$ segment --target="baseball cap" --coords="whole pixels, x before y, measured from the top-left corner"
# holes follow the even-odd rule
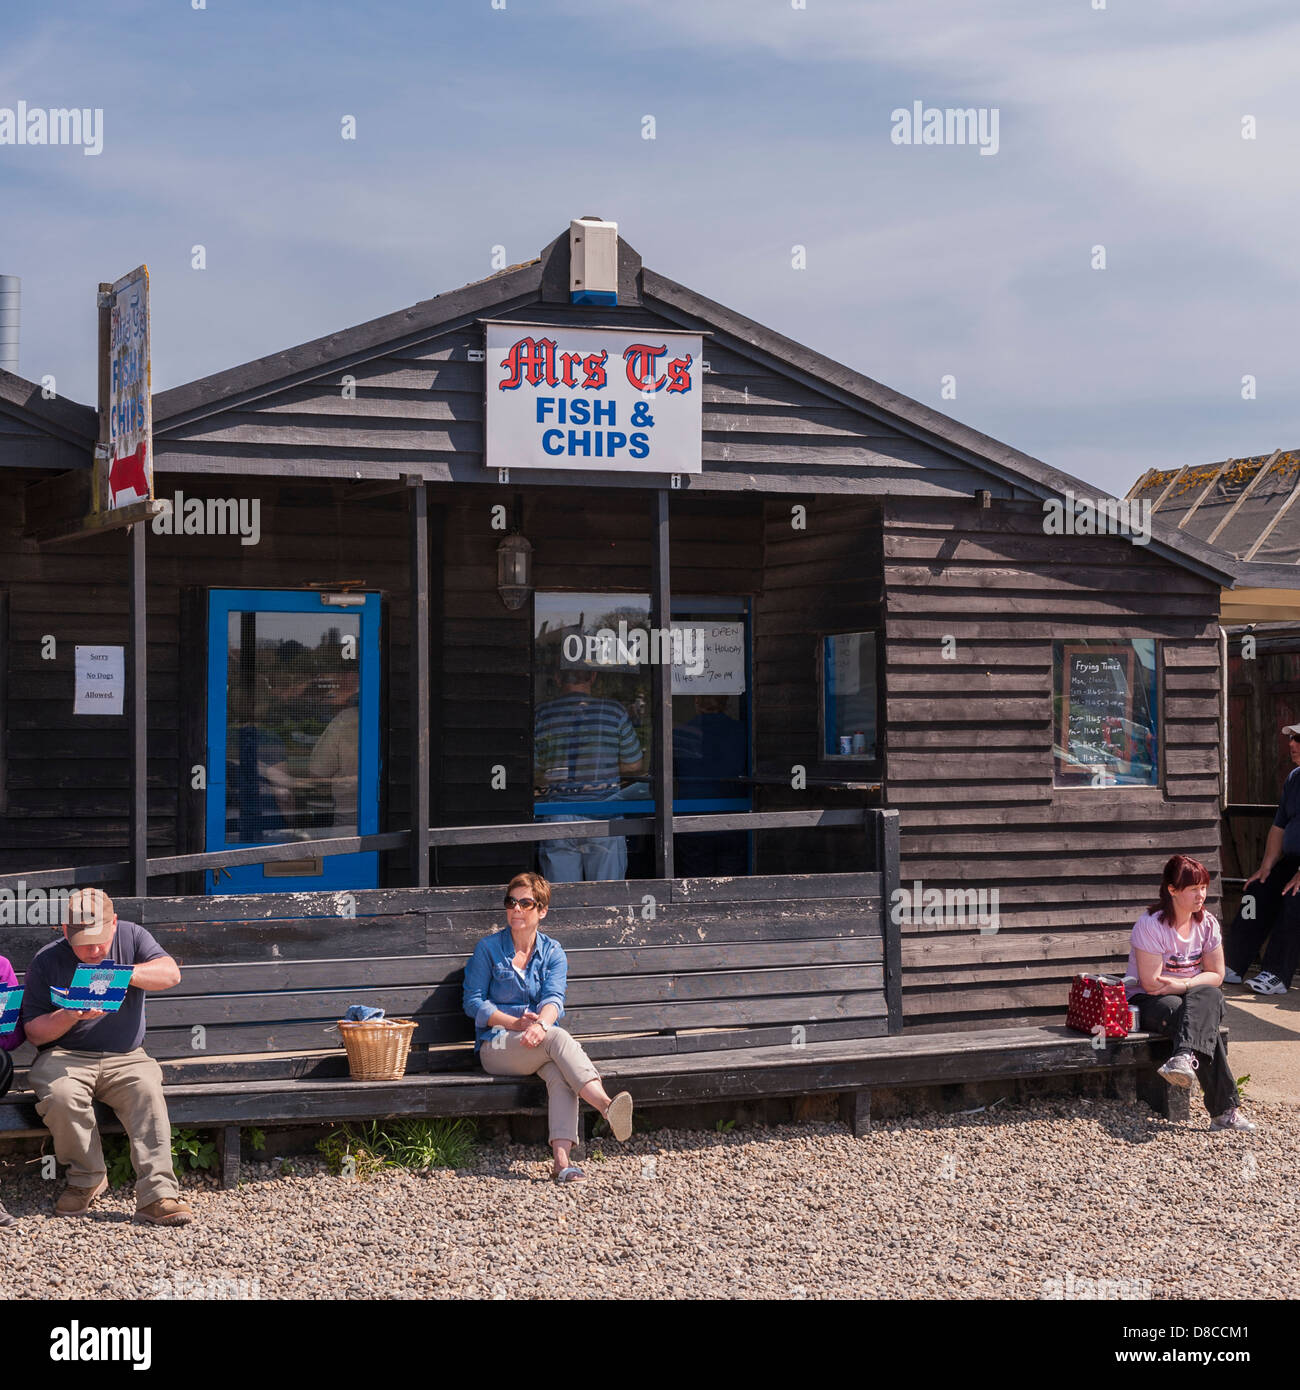
[[[1289,735],[1294,734],[1300,737],[1300,724],[1290,724],[1282,728],[1281,733]]]
[[[112,901],[104,891],[96,888],[76,889],[69,895],[67,919],[67,938],[70,944],[91,946],[103,944],[110,940],[115,922],[115,916]]]

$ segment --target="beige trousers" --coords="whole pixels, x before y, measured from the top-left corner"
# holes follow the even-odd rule
[[[540,1046],[532,1049],[524,1044],[520,1033],[499,1029],[481,1045],[479,1056],[484,1069],[492,1075],[515,1076],[537,1075],[548,1087],[549,1140],[578,1143],[579,1091],[590,1082],[599,1079],[599,1073],[581,1046],[564,1028],[552,1026]]]
[[[66,1050],[56,1046],[39,1054],[29,1071],[29,1079],[38,1098],[37,1111],[52,1134],[57,1160],[67,1166],[67,1182],[73,1187],[92,1188],[107,1174],[92,1103],[97,1099],[114,1110],[128,1135],[135,1180],[137,1206],[146,1206],[165,1198],[179,1199],[180,1190],[173,1170],[170,1121],[162,1091],[162,1074],[158,1063],[141,1048],[128,1053],[100,1053]]]

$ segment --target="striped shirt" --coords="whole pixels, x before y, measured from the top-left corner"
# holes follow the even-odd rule
[[[534,752],[538,786],[549,796],[573,797],[619,789],[620,764],[634,764],[643,757],[640,742],[625,709],[617,701],[578,694],[567,694],[541,703],[536,712]]]

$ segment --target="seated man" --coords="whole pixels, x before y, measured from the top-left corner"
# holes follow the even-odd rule
[[[180,982],[179,966],[140,925],[117,919],[111,900],[98,888],[73,891],[63,938],[44,947],[34,957],[25,977],[22,1018],[28,1040],[39,1050],[28,1076],[38,1099],[37,1110],[53,1135],[57,1160],[67,1166],[67,1184],[55,1205],[56,1216],[84,1215],[107,1187],[107,1174],[92,1103],[100,1100],[114,1109],[128,1136],[136,1182],[137,1218],[158,1225],[182,1225],[193,1219],[190,1207],[182,1201],[173,1168],[170,1123],[163,1095],[161,1067],[142,1047],[145,1029],[144,993],[168,989]],[[134,969],[124,1002],[118,1012],[70,1010],[52,1003],[51,988],[67,989],[79,964],[97,965],[107,961]]]

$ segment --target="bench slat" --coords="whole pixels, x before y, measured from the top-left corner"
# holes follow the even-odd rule
[[[883,959],[883,942],[879,935],[819,940],[774,941],[724,945],[640,946],[609,948],[576,948],[567,951],[570,981],[595,976],[617,976],[728,969],[851,963],[877,963]],[[443,981],[459,984],[465,956],[423,954],[410,957],[256,961],[233,964],[198,964],[185,968],[181,984],[157,1000],[225,993],[286,991],[367,984],[373,987]]]

